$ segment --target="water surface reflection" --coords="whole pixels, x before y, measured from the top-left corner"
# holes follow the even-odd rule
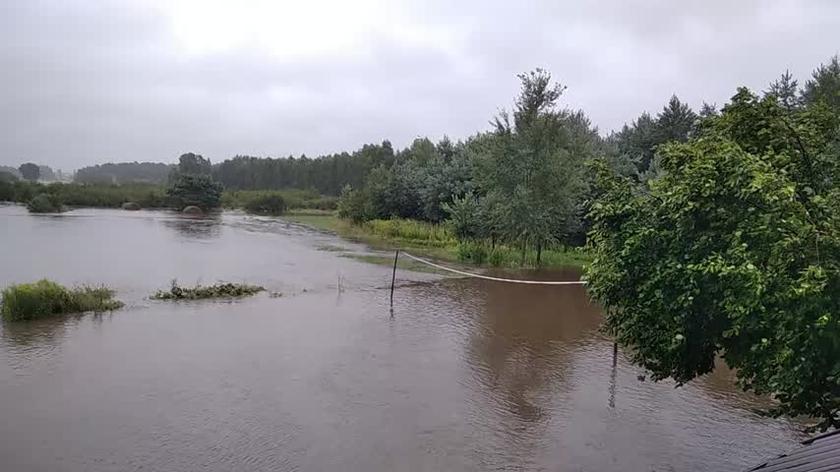
[[[672,383],[639,382],[639,373],[598,329],[603,318],[581,287],[536,287],[399,272],[393,316],[388,303],[390,268],[364,264],[318,248],[326,246],[358,251],[365,249],[282,221],[228,213],[196,220],[155,212],[86,211],[62,218],[34,218],[19,209],[0,208],[0,283],[50,277],[66,283],[102,282],[115,287],[128,308],[106,315],[87,315],[0,326],[0,464],[5,471],[228,470],[548,470],[565,471],[690,470],[705,471],[738,470],[790,446],[799,438],[795,424],[760,417],[751,411],[764,401],[735,389],[725,368],[677,390]],[[174,304],[148,300],[147,295],[176,276],[182,281],[245,280],[285,294],[275,299],[264,294],[241,301]]]

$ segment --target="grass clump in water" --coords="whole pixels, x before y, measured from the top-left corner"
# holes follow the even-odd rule
[[[114,291],[105,287],[79,287],[70,289],[51,281],[44,279],[34,283],[11,285],[2,291],[2,307],[0,311],[4,319],[13,321],[34,319],[58,314],[81,313],[90,311],[99,312],[114,310],[123,306],[122,302],[113,299]]]
[[[178,285],[177,281],[173,281],[170,289],[156,292],[151,298],[158,300],[192,300],[218,298],[237,298],[254,295],[266,289],[260,286],[244,284],[226,283],[221,283],[209,286],[196,285],[195,287],[183,287]]]

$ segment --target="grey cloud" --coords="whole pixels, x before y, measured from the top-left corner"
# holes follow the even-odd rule
[[[18,0],[0,5],[0,128],[0,165],[14,165],[29,159],[65,169],[106,161],[139,160],[173,161],[181,152],[196,151],[219,161],[238,153],[263,155],[314,154],[352,150],[366,143],[389,139],[401,147],[418,135],[465,137],[485,128],[497,109],[509,106],[518,88],[516,74],[540,66],[548,69],[569,88],[564,98],[570,107],[583,108],[603,132],[618,127],[645,110],[657,111],[674,92],[698,107],[702,101],[723,103],[740,84],[760,89],[787,68],[803,80],[819,62],[837,53],[840,5],[834,1],[654,2],[506,2],[501,0],[454,2],[407,2],[396,8],[420,37],[416,42],[384,31],[371,31],[357,52],[283,57],[257,47],[244,46],[222,52],[189,55],[177,46],[175,32],[165,16],[145,2]]]

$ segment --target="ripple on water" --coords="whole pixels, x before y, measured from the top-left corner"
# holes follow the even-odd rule
[[[800,437],[795,423],[760,417],[751,411],[768,403],[732,387],[732,373],[723,369],[678,389],[670,382],[639,382],[639,371],[621,351],[613,361],[611,341],[600,333],[601,315],[581,287],[531,287],[399,272],[393,315],[388,302],[391,268],[365,264],[320,248],[331,245],[365,252],[365,248],[273,219],[225,213],[207,220],[186,219],[177,214],[87,210],[54,218],[36,218],[15,207],[1,207],[0,216],[4,244],[0,248],[0,283],[49,277],[64,283],[107,283],[129,307],[108,315],[59,318],[0,326],[0,462],[9,470],[107,471],[112,470],[604,470],[738,470],[789,447]],[[223,280],[251,282],[287,294],[276,299],[263,295],[233,302],[163,303],[144,298],[174,278],[186,284]]]

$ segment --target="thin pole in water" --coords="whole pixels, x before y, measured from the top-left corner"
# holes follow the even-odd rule
[[[617,342],[613,342],[613,349],[612,368],[610,377],[609,394],[609,402],[608,400],[609,407],[614,408],[615,406],[616,386],[617,364],[618,346]]]
[[[390,294],[390,303],[393,307],[393,300],[395,284],[395,280],[397,264],[398,259],[400,250],[398,248],[395,253],[393,268],[391,285]]]

